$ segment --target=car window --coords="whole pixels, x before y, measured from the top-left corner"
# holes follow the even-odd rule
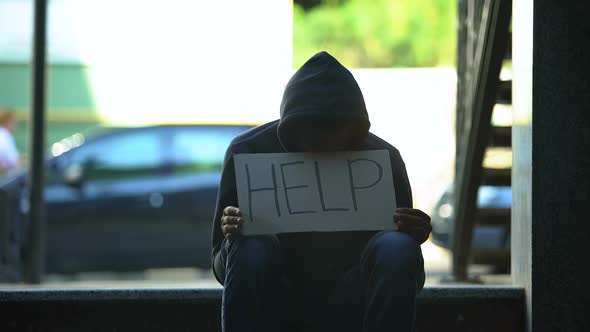
[[[174,172],[196,172],[219,171],[222,166],[225,152],[231,141],[236,136],[247,129],[246,127],[230,126],[205,126],[201,127],[188,127],[175,129],[172,138],[172,144],[173,148],[171,157],[174,165]]]
[[[155,174],[161,165],[161,133],[155,130],[133,130],[129,132],[120,133],[91,142],[81,146],[72,153],[70,163],[75,163],[81,165],[84,171],[84,175],[85,179],[104,179]]]

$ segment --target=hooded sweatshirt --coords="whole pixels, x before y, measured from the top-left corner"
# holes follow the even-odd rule
[[[231,143],[226,152],[213,223],[212,240],[212,260],[214,272],[218,281],[223,284],[220,272],[224,268],[220,253],[223,240],[221,220],[225,206],[238,206],[234,161],[234,155],[242,153],[274,153],[295,152],[293,139],[298,133],[298,128],[314,121],[321,123],[343,119],[353,120],[356,126],[351,132],[351,150],[388,150],[390,155],[397,202],[397,207],[412,207],[411,190],[404,163],[398,150],[369,131],[370,124],[362,93],[352,74],[332,56],[326,52],[319,52],[310,58],[290,79],[285,89],[280,107],[280,119],[258,126],[237,136]],[[359,263],[361,252],[376,231],[356,231],[354,232],[315,232],[278,234],[282,256],[285,263],[284,270],[295,284],[302,283],[311,278],[330,278],[330,274],[345,270]]]

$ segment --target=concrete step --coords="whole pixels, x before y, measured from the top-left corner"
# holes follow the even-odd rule
[[[28,290],[0,290],[0,331],[192,331],[215,332],[220,331],[220,321],[221,289],[102,289],[84,290],[26,289]],[[418,295],[417,304],[416,332],[468,331],[486,331],[519,332],[524,330],[524,289],[515,287],[495,286],[445,286],[441,287],[427,287]]]

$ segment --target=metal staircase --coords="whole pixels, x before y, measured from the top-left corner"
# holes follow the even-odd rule
[[[454,228],[451,238],[453,261],[453,280],[458,281],[468,281],[468,264],[472,261],[498,259],[503,262],[497,263],[509,266],[509,247],[494,251],[472,250],[472,238],[475,227],[489,225],[507,227],[506,246],[509,242],[510,209],[478,208],[477,196],[481,186],[511,186],[511,167],[499,167],[486,161],[511,148],[511,125],[494,123],[492,115],[511,103],[511,80],[502,80],[500,76],[503,62],[510,59],[511,49],[510,25],[512,8],[512,0],[496,0],[474,1],[463,0],[459,2],[458,79],[457,112],[457,133],[455,189],[455,215]]]

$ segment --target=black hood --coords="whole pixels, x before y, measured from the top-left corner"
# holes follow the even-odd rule
[[[352,74],[332,56],[326,52],[322,51],[312,56],[302,67],[298,69],[289,81],[284,92],[280,109],[280,122],[277,130],[279,139],[286,149],[290,150],[290,138],[297,134],[297,129],[315,119],[327,120],[350,119],[359,125],[351,134],[355,143],[359,143],[367,137],[370,124],[362,92]]]

